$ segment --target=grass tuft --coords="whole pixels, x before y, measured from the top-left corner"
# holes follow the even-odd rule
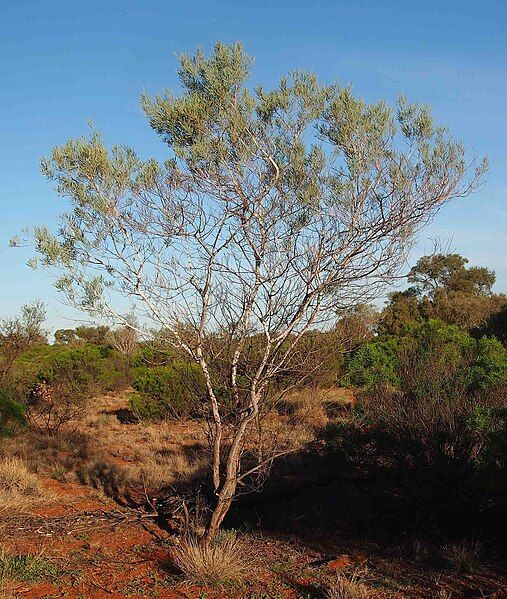
[[[21,555],[7,556],[3,551],[0,555],[0,580],[14,580],[22,582],[31,583],[53,578],[58,575],[58,570],[52,562],[40,556]]]
[[[177,550],[174,556],[174,563],[188,582],[201,585],[217,585],[237,581],[246,573],[246,563],[238,539],[234,536],[229,536],[221,542],[217,542],[209,546],[203,546],[195,539],[185,540]]]
[[[28,469],[24,461],[17,458],[8,458],[0,461],[0,513],[13,509],[18,512],[22,512],[33,506],[52,499],[52,494],[44,488],[39,477]]]
[[[463,540],[451,542],[442,546],[441,553],[443,558],[453,569],[462,574],[470,574],[475,570],[479,562],[482,548],[481,543],[476,540],[463,539]]]
[[[327,590],[325,595],[326,599],[366,599],[371,596],[369,589],[361,582],[363,572],[357,569],[349,573],[344,573],[338,574],[336,579],[332,585]]]

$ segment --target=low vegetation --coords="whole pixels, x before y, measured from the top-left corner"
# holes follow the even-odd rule
[[[241,498],[232,511],[230,523],[244,527],[265,527],[292,534],[305,522],[324,536],[341,529],[359,537],[402,539],[409,529],[414,537],[410,553],[420,565],[440,559],[446,573],[472,577],[484,568],[484,553],[495,554],[503,547],[496,532],[507,502],[506,460],[507,456],[507,348],[495,337],[485,335],[483,330],[431,318],[407,319],[395,333],[386,329],[386,318],[394,319],[392,302],[378,315],[364,308],[343,316],[332,332],[314,334],[304,342],[316,367],[303,385],[289,371],[273,382],[271,410],[264,415],[265,445],[291,441],[287,457],[274,464],[274,478],[252,480],[246,491],[262,490],[259,501],[274,505],[268,518]],[[1,390],[0,513],[9,517],[34,514],[59,503],[45,481],[48,477],[64,485],[84,485],[103,498],[151,514],[169,535],[182,535],[169,560],[187,584],[224,589],[243,589],[252,575],[252,544],[233,535],[219,534],[212,544],[200,541],[211,502],[206,490],[210,449],[206,432],[205,381],[199,368],[177,352],[167,350],[160,340],[133,342],[131,333],[116,336],[106,327],[83,327],[57,332],[58,343],[50,345],[37,333],[24,331],[30,340],[8,365]],[[316,589],[330,598],[371,598],[397,575],[364,577],[365,568],[345,557],[345,570],[318,578]],[[57,574],[51,559],[14,554],[11,549],[2,556],[3,587],[52,578]],[[455,596],[448,588],[436,588],[430,596]],[[19,334],[24,325],[11,318],[9,326]],[[289,508],[276,507],[281,492]],[[259,564],[265,563],[264,548],[259,548]]]
[[[482,549],[482,545],[478,540],[462,539],[444,544],[441,551],[442,556],[445,561],[460,574],[467,575],[471,574],[480,562]]]
[[[238,582],[247,573],[247,559],[244,546],[233,534],[222,540],[218,540],[211,545],[202,545],[198,539],[186,538],[174,553],[174,563],[188,582],[205,586],[213,586],[233,582]],[[249,559],[251,563],[251,555]]]
[[[326,599],[367,599],[372,596],[372,592],[368,588],[362,581],[363,579],[363,571],[355,569],[349,573],[338,574],[335,581],[329,587],[326,592]]]
[[[0,459],[0,515],[14,511],[16,513],[23,513],[43,504],[51,503],[53,497],[51,493],[45,489],[39,476],[29,470],[26,464],[22,460],[15,458]]]
[[[13,555],[9,556],[0,551],[0,581],[14,580],[20,582],[38,582],[42,580],[54,578],[58,573],[58,569],[53,563],[42,556],[22,555]]]

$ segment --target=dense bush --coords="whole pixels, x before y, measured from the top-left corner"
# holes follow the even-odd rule
[[[399,341],[394,338],[383,340],[378,340],[367,343],[356,350],[346,364],[346,371],[340,382],[345,386],[372,387],[381,383],[395,386],[399,386],[399,360],[398,351]]]
[[[419,394],[445,391],[444,387],[458,385],[472,391],[507,383],[507,350],[497,339],[484,337],[477,340],[462,329],[454,325],[447,325],[435,320],[432,320],[408,326],[399,337],[389,337],[369,342],[358,349],[347,362],[345,375],[341,380],[342,384],[370,388],[382,384]],[[406,376],[403,371],[410,368],[411,376]],[[418,371],[424,374],[418,377]]]
[[[493,339],[475,340],[455,327],[449,327],[430,322],[417,328],[406,342],[401,341],[393,361],[396,377],[379,384],[367,386],[358,395],[355,414],[350,421],[328,426],[322,436],[329,460],[333,459],[337,467],[361,480],[367,493],[374,486],[381,502],[397,527],[421,527],[427,530],[441,530],[447,533],[475,534],[480,530],[495,534],[495,520],[505,514],[507,494],[507,400],[504,387],[499,386],[505,379],[505,349]]]
[[[198,365],[185,362],[177,361],[168,366],[160,366],[153,368],[142,367],[137,369],[134,384],[135,392],[131,398],[130,403],[131,410],[140,418],[157,419],[166,417],[179,418],[187,416],[198,409],[199,403],[205,394],[205,386],[202,372]]]
[[[47,383],[60,386],[65,394],[82,397],[89,397],[98,392],[105,386],[103,381],[109,376],[107,364],[100,347],[88,345],[80,348],[67,350],[56,355],[47,367],[38,374],[38,379]]]
[[[168,365],[176,359],[174,352],[157,347],[148,343],[143,346],[141,346],[131,359],[131,364],[133,368],[147,367],[164,366]]]
[[[128,359],[106,346],[86,345],[70,349],[64,349],[45,357],[32,383],[26,391],[26,397],[29,418],[32,423],[40,428],[51,431],[57,430],[65,423],[79,415],[87,400],[98,394],[127,386],[129,381],[128,370]]]
[[[6,391],[0,389],[0,437],[10,436],[26,424],[25,406],[11,398]]]

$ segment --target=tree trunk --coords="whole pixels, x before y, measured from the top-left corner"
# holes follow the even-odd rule
[[[202,539],[203,545],[208,545],[213,542],[228,511],[235,496],[238,483],[238,474],[240,470],[240,465],[242,453],[242,443],[249,424],[258,415],[258,396],[253,388],[251,395],[250,411],[240,422],[237,429],[227,457],[224,482],[219,489],[215,486],[215,492],[217,495],[217,501]],[[213,467],[214,472],[220,471],[219,465],[215,456]]]
[[[203,544],[206,545],[213,543],[226,515],[230,508],[235,494],[237,483],[235,479],[234,480],[225,481],[225,482],[218,496],[217,501],[209,521],[202,539]]]

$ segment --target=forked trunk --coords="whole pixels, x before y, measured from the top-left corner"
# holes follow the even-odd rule
[[[224,485],[217,498],[217,501],[201,541],[205,546],[213,543],[219,531],[224,519],[230,508],[234,497],[237,484],[235,479],[230,481],[225,481]]]

